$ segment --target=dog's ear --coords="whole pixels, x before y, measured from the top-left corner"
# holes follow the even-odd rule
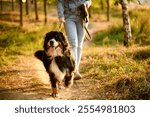
[[[65,37],[62,32],[59,32],[59,37],[61,40],[63,47],[63,51],[64,53],[67,49],[68,51],[68,43]]]
[[[51,32],[49,32],[45,34],[44,43],[43,47],[45,51],[46,50],[47,52],[47,42],[48,42],[51,35]]]
[[[53,31],[46,33],[45,36],[45,41],[48,41],[49,39],[52,35]]]
[[[42,61],[43,61],[43,59],[45,52],[43,50],[39,50],[35,52],[34,55],[35,57]]]

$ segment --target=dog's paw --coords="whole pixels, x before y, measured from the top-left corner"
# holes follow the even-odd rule
[[[35,52],[34,55],[35,57],[42,61],[43,61],[44,53],[44,51],[43,50],[39,50]]]
[[[56,98],[57,96],[58,98],[58,93],[52,93],[52,97]]]
[[[55,97],[53,98],[58,97],[58,89],[57,88],[53,88],[52,93],[52,97]]]
[[[73,77],[71,76],[67,77],[66,75],[65,80],[65,87],[69,87],[68,88],[72,86],[73,84]]]

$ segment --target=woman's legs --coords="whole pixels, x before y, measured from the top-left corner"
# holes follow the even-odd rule
[[[77,28],[78,42],[77,55],[77,70],[79,70],[80,61],[82,56],[82,52],[83,44],[85,36],[85,32],[83,28],[83,24],[82,21],[78,21],[76,24]]]
[[[65,22],[65,27],[66,33],[68,37],[70,44],[72,48],[76,64],[76,71],[79,75],[79,67],[82,54],[83,43],[85,35],[85,30],[84,32],[82,21],[80,20],[76,21],[69,19],[68,18]]]
[[[72,48],[73,53],[76,65],[77,67],[77,55],[78,57],[77,53],[78,43],[77,30],[75,22],[73,20],[67,19],[65,22],[65,30],[70,44]]]

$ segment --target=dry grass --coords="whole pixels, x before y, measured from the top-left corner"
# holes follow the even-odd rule
[[[92,95],[90,99],[150,99],[150,84],[149,80],[150,76],[149,77],[150,70],[149,72],[150,60],[150,54],[147,54],[149,50],[149,46],[145,47],[134,47],[126,48],[122,47],[118,46],[120,47],[95,47],[88,49],[84,50],[84,57],[82,61],[81,70],[82,73],[84,77],[84,83],[88,86],[84,88],[89,90],[85,92],[81,90],[84,94],[88,95]],[[139,54],[137,55],[142,57],[141,58],[141,59],[136,58],[136,56],[139,51],[146,54]],[[85,93],[88,92],[88,94]]]
[[[150,99],[150,49],[149,45],[141,47],[134,45],[131,47],[127,48],[118,45],[114,46],[105,47],[107,46],[100,47],[96,46],[92,46],[84,48],[83,55],[81,63],[80,71],[83,77],[80,81],[75,81],[73,87],[68,91],[62,91],[61,95],[58,99]],[[17,35],[22,42],[26,46],[17,46],[18,41],[14,42],[9,41],[10,46],[5,48],[0,47],[1,56],[0,61],[2,64],[0,68],[0,99],[53,99],[50,95],[50,88],[49,84],[44,84],[41,79],[41,73],[39,76],[39,72],[46,73],[41,67],[36,65],[39,64],[33,56],[34,51],[42,47],[42,43],[43,35],[47,31],[56,28],[57,19],[49,19],[50,23],[49,25],[45,26],[42,21],[36,22],[32,22],[32,17],[31,20],[27,18],[23,29],[15,31],[22,35]],[[13,32],[8,32],[7,28],[11,28],[13,30],[17,25],[15,21],[13,27],[6,27],[5,31],[0,30],[1,37],[6,36],[5,34],[9,35]],[[106,17],[102,16],[100,20],[98,15],[95,15],[91,21],[96,21],[97,23],[100,21],[104,21]],[[43,75],[43,79],[45,79],[47,75]],[[11,38],[7,37],[6,40]],[[0,22],[6,23],[6,22],[2,21]],[[25,41],[29,39],[31,41]],[[8,24],[6,25],[10,25],[9,21]],[[16,37],[13,38],[16,39]]]
[[[58,99],[82,99],[80,100],[89,99],[150,99],[150,70],[149,72],[150,64],[150,54],[146,54],[149,50],[149,46],[141,47],[137,46],[126,48],[119,46],[117,47],[95,47],[85,48],[83,52],[83,57],[81,63],[81,67],[80,71],[83,77],[80,81],[75,81],[73,87],[68,91],[64,90],[59,94],[61,94]],[[53,99],[50,95],[50,87],[49,83],[45,84],[41,81],[41,77],[46,78],[46,75],[37,74],[40,72],[46,73],[44,69],[43,70],[39,64],[39,68],[37,65],[38,64],[37,60],[31,56],[20,56],[17,60],[12,66],[1,69],[0,76],[0,95],[1,99]],[[135,56],[140,56],[139,52],[142,53],[140,59]],[[142,54],[145,53],[146,55]]]

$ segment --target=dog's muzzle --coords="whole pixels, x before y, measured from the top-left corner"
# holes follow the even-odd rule
[[[56,47],[54,45],[54,41],[52,40],[50,41],[49,42],[49,46],[52,47]]]
[[[51,47],[57,47],[59,45],[59,41],[58,43],[55,39],[51,39],[48,43],[48,46]]]
[[[48,56],[53,56],[55,53],[57,48],[60,47],[60,43],[55,40],[56,39],[52,39],[48,42],[47,47],[48,45],[47,49],[48,48],[47,52],[46,52]]]

